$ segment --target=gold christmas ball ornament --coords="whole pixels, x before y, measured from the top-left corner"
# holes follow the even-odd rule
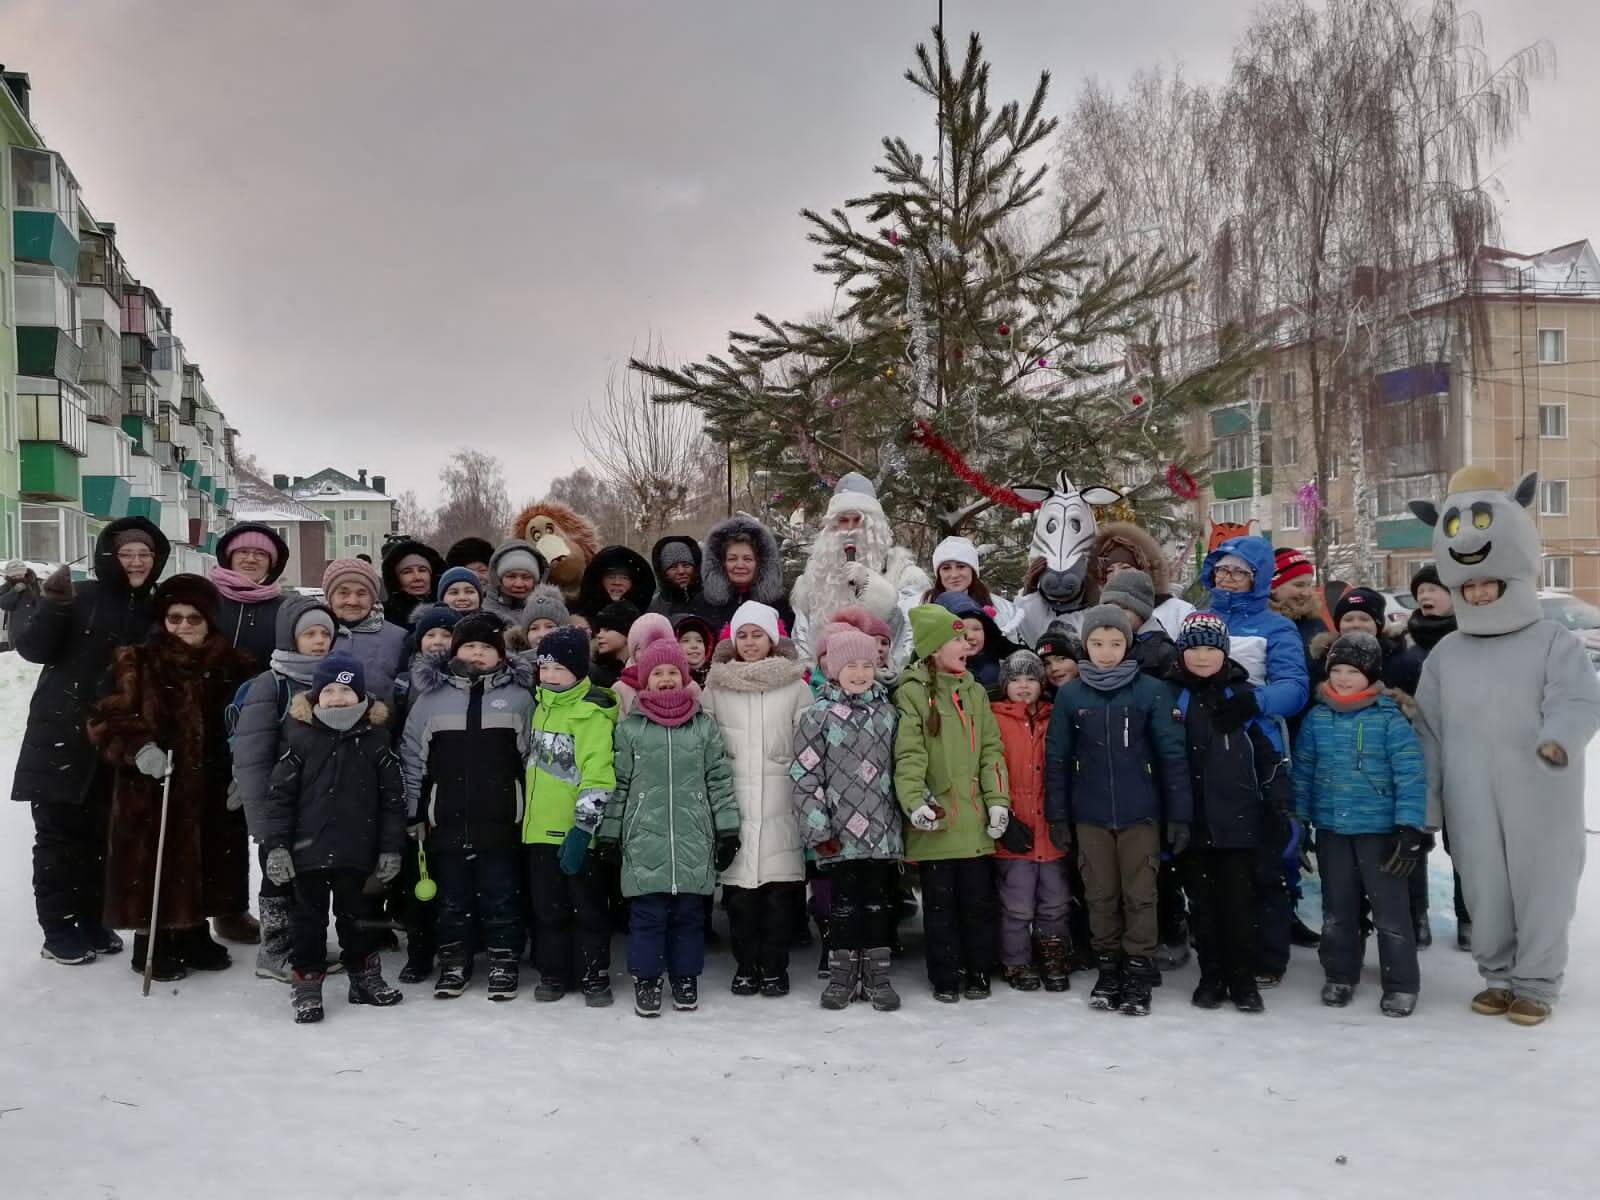
[[[896,373],[895,368],[891,366],[885,369],[885,376],[888,378],[894,378]]]

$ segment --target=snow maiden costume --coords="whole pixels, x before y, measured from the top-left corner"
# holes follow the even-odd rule
[[[1433,544],[1440,579],[1453,595],[1458,629],[1441,640],[1424,665],[1416,699],[1428,774],[1428,828],[1448,825],[1452,852],[1473,921],[1472,952],[1487,986],[1473,1001],[1474,1011],[1532,1025],[1545,1019],[1559,994],[1585,853],[1583,760],[1587,744],[1600,726],[1600,682],[1579,639],[1555,622],[1543,619],[1535,585],[1540,563],[1539,537],[1527,509],[1537,492],[1537,474],[1529,473],[1508,495],[1487,468],[1466,467],[1454,474],[1444,503],[1411,502],[1416,516],[1434,527]],[[1475,580],[1497,583],[1500,595],[1488,603],[1469,603],[1462,590]]]

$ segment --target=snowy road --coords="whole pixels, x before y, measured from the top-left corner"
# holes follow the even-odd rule
[[[934,1005],[915,965],[896,968],[906,1005],[898,1015],[819,1010],[816,982],[797,969],[798,993],[783,1001],[730,997],[726,956],[713,956],[699,1012],[641,1022],[626,1004],[591,1012],[579,1003],[490,1005],[479,990],[446,1004],[414,986],[398,1009],[349,1008],[331,980],[329,1019],[314,1028],[291,1024],[285,987],[253,979],[243,949],[231,971],[161,986],[143,1000],[126,955],[72,970],[40,960],[29,885],[30,824],[25,807],[0,801],[0,1193],[8,1197],[563,1196],[648,1188],[664,1196],[1085,1196],[1595,1196],[1593,1136],[1600,1102],[1600,870],[1586,877],[1566,1000],[1548,1026],[1529,1031],[1467,1011],[1478,981],[1468,956],[1455,951],[1448,902],[1435,908],[1436,946],[1424,954],[1422,1006],[1410,1021],[1379,1017],[1375,947],[1355,1005],[1339,1014],[1320,1007],[1315,954],[1300,950],[1285,986],[1269,993],[1264,1017],[1191,1009],[1192,966],[1157,992],[1154,1014],[1144,1021],[1088,1011],[1081,976],[1067,995],[997,993],[990,1002]],[[32,670],[3,653],[0,663],[0,785],[6,796]],[[1591,753],[1591,827],[1600,828],[1599,758]]]

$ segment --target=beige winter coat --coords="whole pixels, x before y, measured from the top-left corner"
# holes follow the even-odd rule
[[[721,877],[723,885],[750,888],[776,882],[804,880],[803,848],[793,802],[793,784],[789,774],[793,753],[795,727],[814,699],[789,639],[781,639],[776,655],[752,664],[732,661],[733,644],[725,642],[717,651],[702,700],[703,710],[714,717],[722,730],[741,815],[741,851]]]

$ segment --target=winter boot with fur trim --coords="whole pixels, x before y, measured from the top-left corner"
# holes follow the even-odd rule
[[[1528,996],[1517,996],[1510,1005],[1506,1014],[1511,1022],[1520,1026],[1529,1027],[1541,1024],[1552,1015],[1552,1006],[1548,1003]]]
[[[403,993],[386,982],[382,974],[380,955],[374,950],[356,967],[349,971],[349,982],[348,999],[351,1004],[362,1004],[383,1007],[395,1005],[403,1000]]]
[[[1070,989],[1070,964],[1065,938],[1047,936],[1039,938],[1037,944],[1037,957],[1044,990],[1051,992],[1063,992]]]
[[[844,1010],[855,996],[862,965],[860,952],[837,949],[829,952],[828,959],[829,971],[828,982],[820,997],[821,1008],[832,1010]]]
[[[295,1023],[304,1024],[316,1023],[323,1020],[324,1014],[322,995],[324,973],[320,971],[303,972],[296,970],[291,973],[291,1006]]]
[[[1489,988],[1481,991],[1474,996],[1470,1004],[1471,1010],[1481,1015],[1504,1016],[1511,1007],[1515,997],[1509,989],[1499,988]]]
[[[890,946],[867,948],[859,954],[862,977],[862,992],[875,1011],[885,1012],[898,1010],[901,1001],[889,978],[892,956]]]
[[[256,977],[286,983],[291,982],[292,970],[288,960],[293,942],[291,924],[292,901],[286,897],[263,897],[257,898],[260,915],[261,939],[255,962],[254,973]]]

